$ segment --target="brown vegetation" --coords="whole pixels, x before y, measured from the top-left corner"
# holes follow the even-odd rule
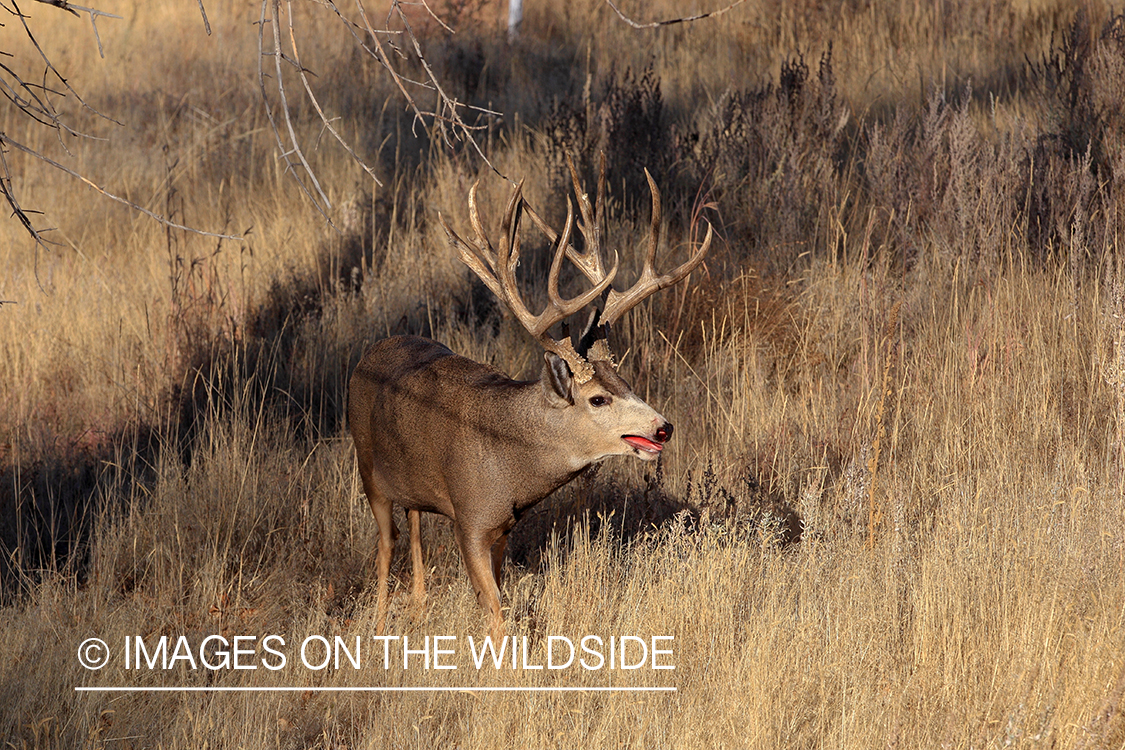
[[[382,671],[84,671],[74,658],[83,639],[256,634],[371,636],[375,627],[373,577],[377,533],[361,496],[343,421],[346,380],[367,343],[393,333],[424,334],[517,377],[538,370],[538,351],[454,257],[436,215],[458,216],[476,179],[482,216],[498,216],[510,187],[466,150],[448,150],[430,136],[318,4],[296,6],[318,95],[385,184],[381,189],[329,141],[308,149],[339,233],[326,226],[279,167],[257,89],[256,4],[207,2],[214,36],[205,36],[195,3],[124,4],[124,22],[99,22],[105,61],[82,23],[45,6],[32,9],[48,52],[90,104],[125,124],[102,122],[63,99],[63,113],[109,141],[64,140],[0,113],[0,131],[96,178],[110,190],[192,226],[246,236],[241,244],[172,231],[14,153],[7,155],[24,205],[42,210],[57,246],[38,255],[16,221],[1,226],[0,329],[0,737],[19,747],[383,746],[910,747],[1121,747],[1125,741],[1125,261],[1118,237],[1125,183],[1125,36],[1108,6],[1057,2],[761,2],[697,24],[636,31],[596,0],[529,6],[520,43],[508,46],[495,3],[453,3],[458,35],[427,30],[427,57],[457,98],[506,113],[480,133],[489,156],[551,223],[564,214],[565,153],[574,154],[588,182],[601,149],[609,158],[608,246],[621,249],[623,285],[640,267],[648,221],[643,166],[664,191],[666,255],[682,260],[709,220],[717,236],[703,271],[620,321],[615,348],[634,390],[678,426],[659,468],[609,461],[539,506],[512,531],[507,622],[541,656],[548,635],[675,635],[674,672]],[[423,521],[432,586],[420,621],[405,612],[406,562],[393,566],[390,633],[480,635],[485,628],[445,521]],[[675,694],[75,693],[76,685],[360,686],[675,685]],[[546,278],[546,253],[527,246],[521,279]],[[641,20],[676,15],[678,3],[625,4]],[[313,145],[321,122],[304,103],[293,114]]]

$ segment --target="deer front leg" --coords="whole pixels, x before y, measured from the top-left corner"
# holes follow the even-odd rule
[[[424,581],[425,571],[423,564],[421,544],[420,517],[420,510],[409,510],[408,517],[410,528],[412,571],[412,582],[411,607],[416,617],[420,616],[425,606],[426,596]]]
[[[502,639],[506,633],[500,607],[500,592],[492,568],[492,559],[491,550],[503,532],[499,529],[483,531],[465,531],[460,525],[455,523],[455,535],[468,571],[478,602],[490,615],[490,633],[494,640]]]
[[[372,476],[372,468],[360,460],[360,473],[365,492],[377,524],[380,537],[377,556],[377,620],[376,635],[384,635],[388,606],[388,576],[395,540],[398,536],[398,530],[394,523],[391,512],[391,503],[377,488]]]

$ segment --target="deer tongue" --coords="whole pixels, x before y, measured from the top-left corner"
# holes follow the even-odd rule
[[[650,453],[658,453],[663,450],[663,445],[646,438],[634,435],[625,435],[621,437],[625,442],[643,451]]]

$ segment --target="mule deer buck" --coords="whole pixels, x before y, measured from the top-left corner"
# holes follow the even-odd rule
[[[578,228],[586,242],[581,253],[570,244],[575,218],[569,199],[565,226],[559,236],[522,200],[522,182],[514,188],[502,219],[500,245],[496,249],[486,238],[476,205],[476,184],[468,194],[469,219],[477,239],[466,241],[438,217],[462,261],[486,284],[545,350],[540,380],[516,382],[489,366],[459,356],[441,344],[419,337],[401,336],[381,340],[367,351],[350,380],[348,416],[363,487],[380,530],[377,564],[377,634],[384,633],[388,606],[387,580],[397,529],[392,519],[393,502],[408,510],[412,567],[412,607],[419,610],[425,601],[420,533],[420,511],[439,513],[453,520],[454,534],[479,603],[490,614],[492,636],[502,638],[505,631],[500,603],[501,570],[509,532],[523,513],[593,464],[613,455],[633,455],[647,461],[658,458],[674,426],[636,395],[619,375],[603,335],[607,327],[654,292],[680,282],[701,263],[713,239],[710,224],[704,241],[686,262],[668,274],[658,275],[653,267],[661,230],[661,195],[646,169],[652,200],[651,234],[640,279],[625,293],[611,289],[618,265],[607,271],[600,252],[605,179],[603,158],[594,208],[581,188],[573,163],[570,168],[582,221]],[[518,290],[515,273],[520,257],[519,225],[525,210],[554,246],[547,286],[549,302],[537,316],[529,311]],[[593,314],[577,350],[567,336],[557,341],[548,334],[552,326],[595,302],[604,293],[604,308]],[[568,300],[559,295],[559,273],[565,255],[589,281],[590,289]]]

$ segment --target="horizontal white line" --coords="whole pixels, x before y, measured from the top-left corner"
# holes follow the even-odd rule
[[[511,686],[489,687],[377,687],[371,686],[349,687],[305,687],[289,686],[267,687],[233,686],[229,687],[215,686],[96,687],[79,686],[74,689],[79,692],[457,692],[462,693],[485,692],[677,692],[677,687],[529,687]]]

